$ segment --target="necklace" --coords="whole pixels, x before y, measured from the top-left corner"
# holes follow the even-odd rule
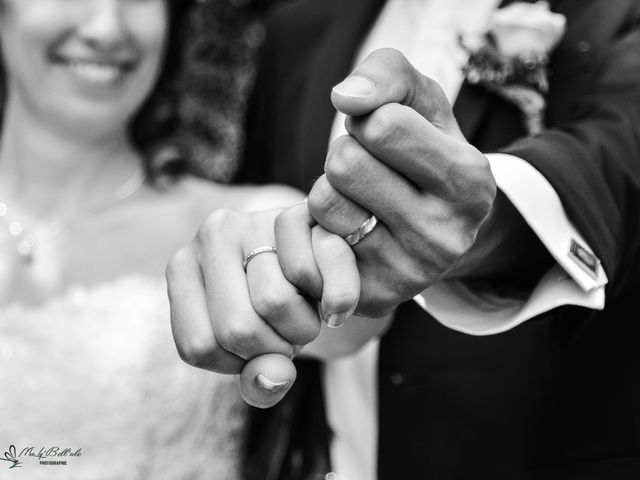
[[[52,239],[61,234],[74,224],[84,219],[107,209],[130,197],[140,189],[146,180],[146,175],[137,168],[129,179],[115,189],[112,193],[86,208],[80,210],[73,216],[65,220],[44,223],[36,230],[28,231],[22,222],[15,218],[10,217],[10,210],[8,204],[0,201],[0,218],[6,225],[8,234],[16,240],[16,251],[24,264],[32,264],[34,257],[34,251],[36,246]]]

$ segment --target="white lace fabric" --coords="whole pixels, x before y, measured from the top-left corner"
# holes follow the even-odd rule
[[[163,279],[129,275],[116,281],[89,288],[72,288],[64,295],[37,307],[14,305],[0,308],[0,459],[14,444],[21,466],[12,469],[9,461],[0,461],[0,478],[4,479],[161,480],[214,479],[233,480],[238,478],[244,432],[245,407],[239,397],[233,379],[190,367],[179,359],[171,334],[165,285]],[[29,446],[34,453],[54,447],[74,452],[81,448],[82,456],[46,457],[46,461],[66,461],[67,465],[42,465],[39,458],[20,455]]]

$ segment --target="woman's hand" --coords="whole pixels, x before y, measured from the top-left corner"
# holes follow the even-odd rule
[[[243,270],[243,260],[258,247],[275,246],[274,221],[280,210],[244,213],[221,210],[215,212],[204,222],[194,240],[175,255],[167,267],[168,292],[171,304],[171,319],[174,338],[181,358],[191,365],[226,374],[240,373],[240,389],[244,399],[254,406],[267,407],[277,403],[294,383],[296,372],[291,360],[301,347],[313,341],[320,332],[320,321],[315,301],[320,301],[321,316],[331,325],[340,325],[355,309],[359,299],[360,283],[353,251],[343,239],[318,227],[311,229],[307,249],[297,249],[304,258],[300,261],[312,262],[316,273],[312,276],[305,296],[287,281],[281,269],[278,256],[269,251],[254,255]],[[286,245],[278,244],[279,249],[286,249]],[[306,207],[306,203],[295,208]]]

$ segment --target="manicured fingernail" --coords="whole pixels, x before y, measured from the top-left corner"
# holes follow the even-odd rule
[[[347,318],[347,313],[333,313],[335,314],[330,314],[325,317],[325,321],[328,327],[333,328],[338,328],[342,326],[345,322]]]
[[[374,90],[375,86],[373,82],[366,78],[355,75],[347,77],[344,81],[333,87],[333,90],[340,95],[351,97],[365,97],[371,94]]]
[[[281,391],[288,385],[288,381],[279,382],[275,382],[269,379],[260,373],[255,379],[256,383],[261,389],[265,390],[270,393],[277,393]]]

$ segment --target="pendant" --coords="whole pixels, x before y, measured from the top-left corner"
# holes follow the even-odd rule
[[[33,252],[35,245],[35,238],[32,236],[27,234],[22,237],[17,244],[16,248],[17,252],[21,259],[24,264],[31,264],[33,261]]]

